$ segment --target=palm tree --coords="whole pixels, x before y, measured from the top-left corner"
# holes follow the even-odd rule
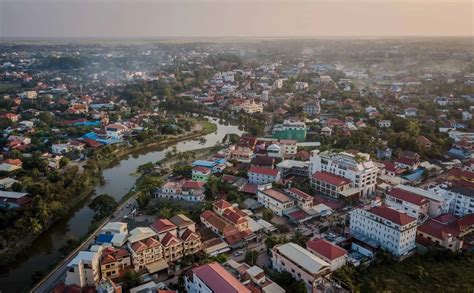
[[[37,218],[30,218],[30,227],[31,231],[35,234],[40,233],[42,231],[43,227],[40,222]]]

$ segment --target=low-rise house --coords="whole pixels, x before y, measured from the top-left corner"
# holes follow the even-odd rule
[[[437,217],[430,219],[418,227],[417,231],[417,235],[440,246],[453,251],[457,251],[463,248],[463,237],[468,234],[474,231],[474,214],[470,214],[460,218],[458,218],[451,214],[444,214]]]
[[[418,109],[413,107],[409,107],[409,108],[404,109],[404,115],[407,117],[416,117],[417,115]]]
[[[23,192],[5,191],[1,190],[0,193],[0,206],[10,208],[19,208],[24,206],[30,203],[32,200],[28,193]]]
[[[278,285],[278,284],[274,282],[265,274],[264,270],[257,266],[250,267],[247,263],[239,263],[231,259],[225,263],[226,267],[242,283],[253,292],[270,293],[285,293],[285,290]]]
[[[408,151],[403,151],[400,155],[395,162],[395,164],[399,166],[400,168],[410,170],[414,170],[418,168],[420,163],[420,156],[416,152]]]
[[[424,148],[429,149],[432,147],[432,143],[429,139],[422,135],[418,137],[417,136],[417,141],[419,145],[420,145]]]
[[[249,170],[248,171],[248,178],[249,183],[253,184],[257,184],[257,185],[269,183],[278,182],[280,181],[281,177],[280,173],[278,169],[274,169],[268,168],[263,167],[251,166]]]
[[[332,272],[342,267],[346,264],[347,260],[347,254],[348,254],[346,250],[334,244],[323,239],[314,238],[306,242],[306,249],[317,256],[325,261],[330,264],[331,270]]]
[[[387,128],[391,127],[391,120],[381,120],[377,122],[379,123],[378,124],[379,128]]]
[[[400,257],[411,253],[416,247],[415,243],[417,223],[417,219],[391,208],[384,206],[379,206],[368,210],[358,208],[350,212],[350,227],[351,233],[360,234],[372,240],[377,243],[383,248],[387,250],[395,256]]]
[[[106,135],[114,139],[118,139],[118,140],[122,139],[125,134],[129,132],[129,128],[126,126],[122,124],[118,123],[115,123],[105,126],[105,129]]]
[[[290,242],[291,243],[282,244],[274,246],[272,250],[272,267],[277,271],[281,272],[285,271],[291,274],[294,279],[303,281],[305,285],[312,289],[307,292],[313,292],[320,280],[331,273],[330,264],[298,245]]]

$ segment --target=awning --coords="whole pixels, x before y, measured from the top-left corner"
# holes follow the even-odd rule
[[[150,263],[145,266],[149,273],[154,273],[165,269],[169,267],[168,266],[167,262],[163,259],[160,260],[152,263]]]

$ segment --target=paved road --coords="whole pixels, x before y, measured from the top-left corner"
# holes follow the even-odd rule
[[[30,291],[35,292],[41,293],[46,292],[50,292],[55,286],[64,281],[65,275],[66,275],[67,265],[81,250],[87,250],[94,242],[95,238],[98,234],[104,225],[110,221],[117,221],[122,220],[124,216],[129,214],[133,207],[131,204],[135,202],[135,195],[117,208],[115,213],[108,219],[93,233],[77,248],[72,252],[47,276]],[[130,208],[125,206],[130,203],[130,204]]]

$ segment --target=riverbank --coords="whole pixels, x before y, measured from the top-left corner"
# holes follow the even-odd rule
[[[0,252],[0,266],[6,266],[12,263],[23,251],[31,246],[34,241],[47,231],[56,223],[72,210],[85,201],[92,195],[101,181],[102,170],[106,169],[133,153],[144,149],[170,145],[183,141],[200,137],[216,131],[218,126],[204,119],[196,119],[195,121],[201,126],[201,130],[188,133],[175,137],[165,137],[157,141],[149,141],[132,146],[123,147],[123,145],[113,146],[105,146],[92,155],[88,160],[94,160],[98,163],[90,168],[84,169],[82,173],[77,174],[76,181],[82,182],[81,191],[74,196],[69,197],[62,208],[60,216],[50,218],[47,222],[43,224],[41,231],[34,233],[30,229],[31,233],[21,235],[16,241],[14,241]],[[111,147],[112,151],[108,151]]]
[[[52,225],[50,229],[37,238],[29,248],[22,251],[13,263],[6,266],[0,267],[0,290],[7,293],[12,292],[27,292],[33,287],[32,280],[37,280],[52,270],[56,264],[64,260],[69,249],[61,249],[68,246],[68,239],[80,240],[86,238],[90,233],[90,227],[95,213],[88,206],[93,196],[89,196],[86,200],[74,207],[64,218]],[[138,179],[137,168],[148,162],[157,162],[167,157],[167,153],[175,150],[181,153],[214,146],[222,142],[226,135],[231,133],[239,135],[243,133],[237,126],[220,123],[219,119],[209,118],[209,122],[217,125],[217,130],[204,136],[205,139],[194,138],[181,140],[175,144],[159,146],[130,149],[130,153],[117,160],[118,150],[115,155],[110,155],[113,150],[108,151],[107,161],[112,162],[109,167],[101,169],[103,178],[102,183],[97,185],[94,194],[110,194],[118,203],[132,189]],[[80,241],[74,241],[74,247]],[[159,142],[164,143],[164,140]]]

